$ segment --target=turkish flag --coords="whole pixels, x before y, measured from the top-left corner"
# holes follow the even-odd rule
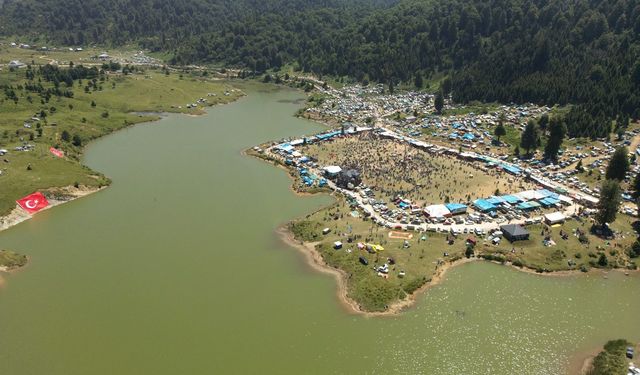
[[[57,149],[53,147],[50,147],[50,152],[55,156],[59,158],[65,157],[64,156],[64,152],[61,150]]]
[[[49,203],[43,194],[39,192],[36,192],[21,199],[17,201],[18,205],[30,214],[33,214],[43,209],[49,205]]]

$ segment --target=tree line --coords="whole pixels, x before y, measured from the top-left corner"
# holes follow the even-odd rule
[[[51,40],[69,45],[91,43],[117,45],[134,41],[151,50],[169,52],[172,64],[219,63],[260,73],[288,66],[319,75],[346,76],[361,82],[383,82],[393,88],[401,83],[423,86],[425,82],[447,75],[448,92],[456,102],[483,101],[549,104],[574,104],[565,121],[568,137],[605,138],[614,128],[640,117],[640,0],[442,0],[365,1],[327,0],[323,1],[301,0],[234,1],[226,0],[105,0],[7,0],[0,7],[0,33],[7,35],[45,35]]]

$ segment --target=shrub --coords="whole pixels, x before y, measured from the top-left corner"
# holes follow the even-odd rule
[[[422,278],[415,278],[410,281],[402,286],[403,290],[408,294],[410,294],[414,292],[427,282],[426,278],[424,277],[420,277]]]
[[[601,253],[599,258],[598,261],[598,265],[602,267],[607,267],[609,262],[608,261],[607,256],[603,253]]]
[[[584,272],[588,272],[588,267],[584,265],[581,265],[580,270],[580,271]]]

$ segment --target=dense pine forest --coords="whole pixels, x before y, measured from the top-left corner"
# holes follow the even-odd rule
[[[109,45],[137,42],[146,48],[169,53],[173,64],[220,63],[259,72],[278,69],[286,64],[320,75],[348,76],[358,80],[398,84],[418,82],[437,76],[450,77],[443,89],[457,101],[530,102],[552,104],[575,104],[567,115],[568,136],[605,137],[610,132],[612,119],[619,128],[640,116],[640,0],[399,0],[326,0],[322,1],[302,0],[238,0],[102,0],[5,0],[0,7],[0,33],[6,36],[25,36],[67,45],[94,43]]]

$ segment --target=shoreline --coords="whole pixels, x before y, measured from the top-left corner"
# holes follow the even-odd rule
[[[609,270],[593,269],[586,273],[579,270],[563,270],[541,273],[526,267],[519,267],[509,263],[504,264],[494,261],[487,260],[480,257],[462,258],[452,261],[448,261],[438,268],[428,281],[415,291],[404,298],[394,302],[384,311],[371,311],[363,310],[357,302],[348,295],[348,276],[346,272],[328,265],[317,250],[316,245],[320,242],[306,242],[295,239],[294,235],[288,228],[286,223],[276,228],[276,233],[282,242],[304,254],[308,266],[321,273],[333,275],[337,282],[337,297],[340,303],[348,313],[369,317],[396,316],[415,305],[418,297],[429,289],[438,285],[444,281],[447,271],[464,264],[483,261],[505,266],[517,271],[542,277],[567,277],[585,274],[594,274],[598,273],[606,277],[607,273],[613,271],[622,271],[627,275],[632,272],[638,272],[638,270],[613,269]]]
[[[329,266],[324,260],[321,254],[315,249],[318,242],[310,243],[296,240],[293,234],[285,224],[277,228],[276,233],[282,242],[304,254],[308,266],[321,273],[333,275],[337,282],[337,296],[340,303],[348,313],[370,317],[396,316],[415,305],[418,296],[432,287],[439,285],[444,279],[447,271],[452,268],[464,264],[481,260],[477,258],[462,258],[452,262],[448,262],[441,266],[431,278],[431,279],[411,294],[407,294],[405,298],[392,303],[386,311],[371,311],[363,310],[357,302],[348,295],[348,275],[345,271]]]
[[[208,115],[208,108],[229,104],[234,102],[246,96],[245,92],[238,89],[241,92],[239,96],[227,102],[210,104],[203,108],[201,113],[195,114],[191,114],[178,111],[139,111],[127,112],[130,114],[136,114],[150,116],[157,116],[157,118],[152,118],[137,122],[133,122],[115,130],[114,132],[108,133],[92,139],[90,142],[83,146],[80,155],[82,155],[86,149],[92,143],[115,132],[121,131],[134,126],[147,123],[152,123],[160,120],[164,117],[173,114],[192,116],[196,117]],[[49,187],[37,190],[42,192],[61,193],[66,199],[48,199],[50,205],[42,210],[43,211],[51,208],[89,195],[104,189],[110,186],[111,182],[109,184],[101,187],[92,187],[82,186],[76,189],[74,186],[54,187]],[[0,217],[0,232],[8,229],[32,218],[32,216],[16,205],[16,207],[9,213]],[[4,283],[0,278],[0,286]],[[81,161],[80,165],[85,165]]]
[[[337,296],[340,303],[348,313],[370,317],[379,316],[395,316],[414,305],[418,296],[434,286],[442,282],[446,273],[450,269],[463,264],[479,261],[483,261],[510,267],[514,270],[528,274],[544,277],[566,277],[587,274],[599,273],[606,277],[607,273],[613,271],[623,272],[627,276],[632,273],[640,273],[640,269],[633,270],[625,269],[607,269],[591,268],[585,273],[579,269],[544,272],[539,272],[535,269],[526,266],[518,267],[509,262],[502,263],[492,260],[488,260],[478,256],[458,259],[454,261],[447,261],[440,267],[436,271],[426,283],[403,299],[392,303],[386,311],[374,312],[361,309],[358,303],[348,296],[348,276],[344,271],[332,267],[325,263],[321,255],[314,247],[319,243],[308,243],[297,240],[287,226],[294,219],[276,229],[276,233],[282,242],[304,254],[308,265],[313,269],[322,273],[332,274],[337,282]],[[294,184],[296,180],[291,174],[289,168],[271,159],[252,154],[252,148],[241,150],[242,155],[258,159],[285,171],[292,183],[288,188],[293,194],[300,197],[311,196],[318,194],[326,194],[333,197],[335,192],[331,191],[305,192],[297,190]],[[327,208],[327,206],[319,209],[320,210]]]
[[[50,205],[40,211],[45,211],[60,205],[92,194],[107,188],[110,185],[106,185],[101,187],[92,187],[82,186],[78,188],[72,186],[48,188],[39,191],[52,193],[52,192],[64,194],[64,196],[57,199],[52,198],[48,200],[49,204]],[[21,223],[30,219],[34,216],[28,213],[17,205],[9,214],[0,217],[0,232],[11,228]]]

